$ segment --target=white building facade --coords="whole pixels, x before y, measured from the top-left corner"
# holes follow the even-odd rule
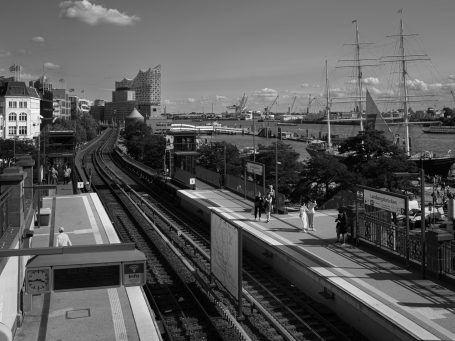
[[[40,98],[35,89],[27,87],[24,82],[10,82],[2,88],[0,98],[0,102],[1,130],[0,137],[6,139],[14,139],[25,140],[32,139],[39,136],[41,120],[40,111]]]

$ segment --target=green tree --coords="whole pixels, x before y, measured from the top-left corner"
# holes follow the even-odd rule
[[[255,157],[255,161],[265,165],[266,179],[265,178],[266,183],[275,185],[276,179],[276,161],[278,161],[278,186],[277,191],[287,196],[292,192],[295,185],[299,180],[299,175],[302,169],[302,164],[298,160],[300,155],[288,144],[286,144],[281,141],[278,141],[266,146],[259,144],[258,147],[259,152]],[[249,159],[252,160],[254,156],[250,156]]]
[[[14,160],[14,155],[25,154],[31,154],[34,159],[37,152],[37,150],[34,144],[35,143],[33,140],[21,141],[23,140],[5,139],[0,139],[0,168],[4,168],[9,166]]]
[[[216,142],[209,144],[205,144],[199,147],[198,151],[200,155],[197,161],[200,166],[216,172],[224,173],[224,165],[226,164],[226,173],[237,176],[241,176],[243,173],[243,165],[239,150],[236,146],[229,143]],[[225,161],[225,154],[226,156],[226,163]]]
[[[357,181],[355,173],[350,172],[345,164],[344,164],[336,157],[325,153],[321,153],[307,161],[303,166],[303,170],[300,176],[300,180],[295,189],[291,195],[291,200],[299,203],[302,199],[306,201],[311,198],[315,199],[320,202],[324,202],[333,196],[332,195],[342,189],[349,189]]]

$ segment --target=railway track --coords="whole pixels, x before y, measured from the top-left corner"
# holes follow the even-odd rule
[[[343,322],[330,309],[314,302],[287,280],[276,274],[267,266],[253,256],[244,253],[243,266],[243,295],[241,311],[244,318],[239,322],[239,326],[251,339],[266,340],[365,340],[365,338]],[[161,182],[135,176],[131,171],[127,171],[119,158],[112,159],[108,148],[102,155],[104,166],[115,180],[115,186],[120,189],[134,202],[133,207],[141,209],[143,218],[152,222],[161,231],[156,236],[146,229],[144,241],[136,240],[135,232],[128,231],[134,227],[122,222],[124,231],[129,235],[121,238],[148,245],[147,236],[155,240],[161,237],[169,240],[186,261],[192,270],[187,275],[189,285],[201,288],[198,293],[209,297],[208,305],[217,306],[221,315],[226,316],[226,309],[233,316],[238,315],[236,303],[221,287],[214,287],[210,275],[210,228],[198,218],[176,208],[175,197],[171,193],[167,193]],[[233,324],[232,320],[212,317],[213,324],[218,328]],[[160,300],[160,292],[152,293],[150,300]],[[237,332],[230,335],[237,339],[243,338],[242,333]],[[164,321],[170,325],[178,325],[175,320]],[[150,281],[156,283],[151,270]],[[148,267],[153,270],[157,265],[152,264]],[[128,206],[127,211],[134,212],[133,208]],[[120,222],[114,222],[118,230]],[[97,192],[102,196],[97,186]],[[111,205],[109,200],[107,205]]]
[[[121,240],[125,242],[135,242],[138,248],[145,253],[147,260],[147,283],[144,289],[150,302],[165,332],[163,336],[164,340],[218,340],[229,339],[232,335],[232,328],[213,306],[194,281],[189,270],[180,261],[150,226],[150,222],[143,216],[116,180],[111,177],[112,171],[108,162],[111,145],[117,139],[115,135],[108,135],[103,139],[101,147],[95,147],[86,152],[84,159],[85,168],[93,170],[91,177],[93,185],[104,204]]]

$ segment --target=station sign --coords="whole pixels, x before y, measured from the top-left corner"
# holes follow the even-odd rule
[[[249,173],[255,174],[261,176],[264,174],[264,166],[262,163],[258,163],[249,161],[246,164],[246,171]]]
[[[25,274],[25,291],[30,294],[41,294],[53,291],[67,291],[84,290],[128,286],[141,286],[146,284],[146,257],[141,251],[133,248],[134,244],[128,244],[115,244],[91,246],[78,246],[59,248],[54,248],[56,253],[38,255],[31,258],[27,264]]]
[[[79,189],[83,189],[84,187],[84,182],[77,182],[77,188]]]
[[[406,205],[406,201],[404,198],[393,195],[386,194],[382,192],[378,191],[363,189],[363,200],[365,205],[369,205],[378,208],[391,212],[399,214],[404,214]]]
[[[196,179],[194,178],[190,178],[189,181],[190,186],[191,185],[195,185],[196,183]]]

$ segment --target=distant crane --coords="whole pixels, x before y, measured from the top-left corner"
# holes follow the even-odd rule
[[[289,110],[288,114],[292,114],[293,112],[294,107],[297,97],[298,96],[294,96],[292,104],[289,108]]]
[[[266,119],[270,114],[271,109],[275,104],[279,97],[279,95],[277,95],[277,96],[274,100],[271,105],[266,107],[265,109],[264,107],[264,115]]]
[[[248,98],[244,93],[238,104],[230,105],[232,106],[227,106],[227,109],[231,109],[235,111],[235,114],[237,117],[242,115],[241,114],[246,110],[246,105]]]
[[[316,97],[313,96],[313,98],[311,94],[309,94],[307,109],[307,115],[309,114],[310,108],[313,101],[316,100]]]

